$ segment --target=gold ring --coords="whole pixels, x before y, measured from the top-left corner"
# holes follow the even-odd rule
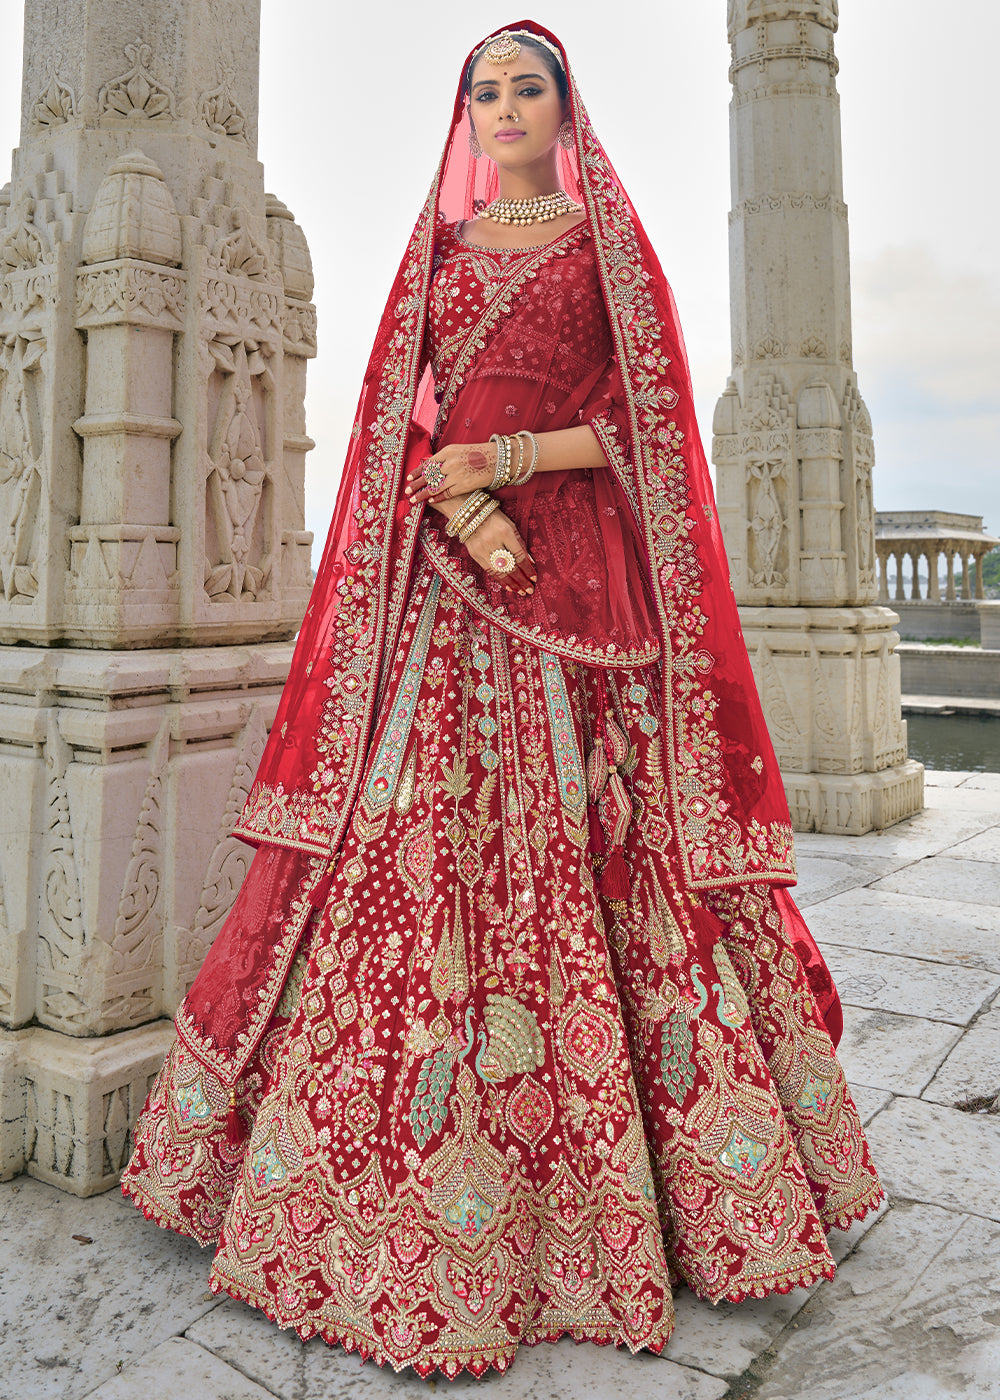
[[[510,550],[502,547],[491,552],[489,561],[492,571],[500,575],[506,575],[512,572],[517,564],[515,558]]]
[[[423,472],[425,481],[434,493],[441,490],[445,483],[445,474],[440,465],[432,460],[428,460],[424,465]]]

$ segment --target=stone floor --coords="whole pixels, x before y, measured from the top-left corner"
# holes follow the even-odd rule
[[[507,1375],[451,1383],[391,1374],[315,1342],[305,1346],[251,1310],[206,1291],[207,1253],[149,1224],[115,1192],[81,1201],[26,1177],[0,1186],[0,1395],[15,1400],[269,1400],[425,1400],[436,1391],[488,1393],[490,1400],[615,1400],[626,1390],[631,1400],[922,1400],[1000,1396],[1000,1115],[956,1110],[956,1102],[997,1095],[1000,1084],[1000,774],[928,773],[927,811],[884,834],[862,838],[800,837],[800,899],[837,979],[847,1011],[842,1056],[891,1199],[878,1217],[833,1240],[840,1268],[836,1280],[759,1303],[714,1308],[680,1293],[676,1334],[663,1358],[564,1343],[523,1351]]]

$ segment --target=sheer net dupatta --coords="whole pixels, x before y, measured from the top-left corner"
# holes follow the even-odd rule
[[[251,1023],[223,1032],[218,1022],[219,992],[228,975],[219,938],[177,1019],[182,1034],[229,1078],[240,1068],[268,1015],[311,905],[317,904],[359,790],[379,692],[380,673],[394,654],[409,584],[421,512],[409,509],[400,487],[408,465],[427,454],[435,406],[423,351],[435,234],[440,222],[472,217],[476,200],[491,198],[494,168],[470,155],[464,93],[460,82],[444,155],[390,291],[367,369],[331,529],[278,712],[255,782],[233,833],[254,845],[285,849],[300,859],[295,895],[267,941],[257,940],[243,1001]],[[560,153],[562,184],[585,205],[626,402],[631,451],[614,467],[619,491],[643,546],[662,643],[664,766],[684,880],[690,890],[724,888],[750,880],[781,885],[795,881],[791,832],[781,779],[763,719],[740,627],[694,410],[685,352],[671,291],[634,210],[598,140],[571,76],[572,149]],[[529,20],[511,27],[537,33],[564,52],[555,37]],[[247,881],[257,880],[256,860]]]
[[[627,402],[632,462],[617,467],[620,488],[644,545],[664,647],[663,709],[668,780],[686,881],[691,888],[715,888],[751,878],[783,884],[794,880],[791,832],[783,787],[762,715],[740,627],[694,410],[687,361],[672,295],[656,256],[594,131],[571,77],[573,148],[559,154],[565,188],[585,204]],[[398,504],[406,451],[421,455],[434,416],[429,385],[417,396],[436,221],[470,218],[477,199],[489,199],[496,171],[489,161],[473,159],[468,143],[469,121],[460,83],[442,163],[390,294],[370,362],[333,526],[277,721],[236,833],[253,842],[273,842],[325,854],[336,850],[358,786],[376,696],[379,664],[391,651],[408,580],[419,513]],[[554,36],[529,20],[512,27],[536,33],[563,52]]]

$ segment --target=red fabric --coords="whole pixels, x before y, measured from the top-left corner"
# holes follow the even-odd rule
[[[609,672],[565,662],[482,621],[419,560],[366,763],[360,796],[321,915],[308,929],[266,1033],[235,1087],[235,1107],[250,1136],[241,1150],[229,1142],[227,1086],[180,1042],[174,1047],[142,1113],[123,1187],[150,1216],[214,1247],[211,1285],[249,1302],[305,1338],[317,1333],[387,1364],[453,1373],[507,1367],[519,1343],[570,1336],[658,1352],[674,1325],[670,1283],[681,1277],[704,1299],[738,1299],[810,1284],[834,1271],[824,1232],[868,1212],[882,1196],[863,1133],[774,891],[765,883],[695,895],[680,886],[675,838],[665,817],[658,664]],[[621,807],[612,770],[589,765],[630,874],[627,902],[596,894],[587,842],[585,755],[599,732],[631,798]]]
[[[627,415],[589,230],[585,224],[556,240],[542,261],[536,250],[496,251],[471,248],[450,224],[437,237],[428,333],[432,369],[441,403],[434,446],[488,440],[493,432],[551,431],[597,421],[622,441],[623,459],[628,443]],[[535,594],[522,598],[506,593],[474,564],[460,544],[448,540],[431,511],[426,523],[454,561],[490,599],[489,619],[503,628],[506,618],[562,637],[585,637],[597,647],[660,649],[659,630],[641,538],[613,471],[565,471],[537,473],[524,487],[506,487],[494,493],[527,542],[539,574]],[[509,281],[519,297],[514,309],[481,327],[489,294],[502,304],[507,300],[497,289]],[[463,374],[461,351],[472,336],[475,352]]]
[[[520,613],[552,651],[578,634],[584,659],[605,666],[621,665],[620,646],[645,641],[662,654],[660,706],[664,769],[682,884],[691,891],[733,887],[749,881],[791,883],[795,873],[787,804],[744,647],[695,415],[683,342],[669,285],[571,82],[575,148],[560,155],[564,187],[586,204],[587,225],[538,277],[553,297],[520,296],[477,354],[454,405],[445,404],[436,442],[483,438],[516,422],[541,428],[572,421],[592,421],[609,453],[608,471],[539,480],[511,509],[544,566],[536,595],[522,603],[462,595],[504,627],[515,628]],[[272,732],[236,834],[253,843],[315,855],[299,881],[300,903],[319,902],[314,887],[329,874],[328,859],[339,852],[356,803],[385,678],[396,651],[419,543],[420,516],[400,493],[404,476],[429,450],[436,414],[428,352],[444,362],[446,289],[457,241],[446,227],[472,216],[475,199],[490,196],[490,162],[473,162],[467,146],[468,118],[460,90],[442,164],[390,293],[368,367],[330,534]],[[257,936],[242,999],[250,1019],[234,1034],[219,1027],[216,1011],[223,956],[213,957],[187,998],[178,1023],[192,1046],[242,1045],[233,1073],[262,1034],[303,919],[271,919],[272,948]],[[432,295],[439,319],[424,347]],[[588,335],[573,329],[581,306]],[[423,542],[433,557],[434,531],[427,530]],[[435,251],[442,277],[431,287]],[[568,574],[562,566],[572,554],[580,565]],[[604,321],[594,293],[595,281],[604,301]],[[456,553],[439,549],[435,567]],[[528,21],[522,27],[558,41]]]

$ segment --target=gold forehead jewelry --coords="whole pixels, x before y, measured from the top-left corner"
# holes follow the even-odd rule
[[[510,34],[502,34],[492,41],[485,51],[484,55],[488,63],[498,66],[512,62],[517,59],[521,51],[521,46]]]
[[[511,61],[519,55],[522,47],[514,36],[519,35],[545,47],[555,58],[560,68],[565,72],[565,64],[560,50],[543,36],[528,30],[506,31],[481,45],[473,54],[472,64],[484,53],[490,63],[500,64]],[[498,52],[502,53],[503,57],[491,57]]]

